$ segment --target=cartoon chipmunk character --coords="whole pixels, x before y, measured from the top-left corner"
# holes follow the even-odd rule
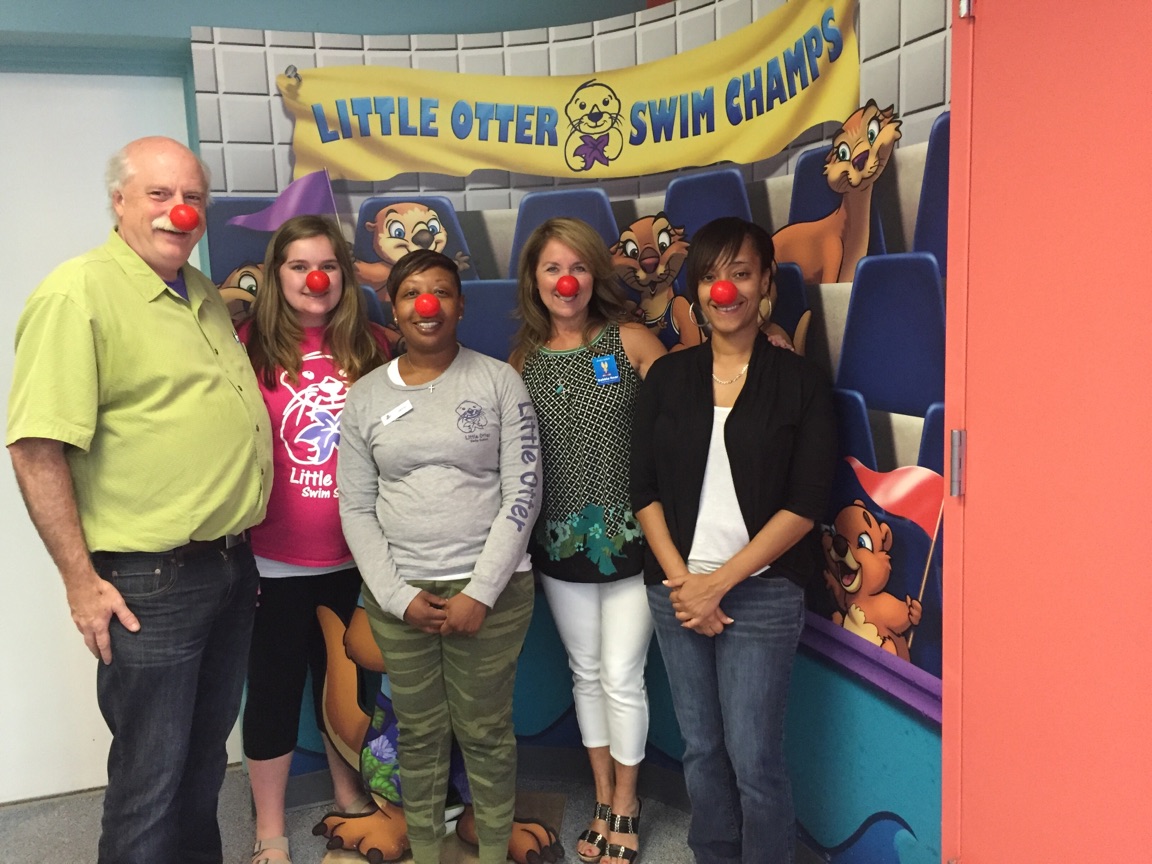
[[[824,173],[830,188],[843,196],[840,207],[824,219],[787,225],[773,235],[777,260],[795,262],[800,266],[806,284],[852,281],[858,261],[867,254],[870,232],[872,188],[887,165],[900,132],[901,121],[894,117],[893,105],[881,110],[871,99],[847,119],[835,137],[825,161]]]
[[[356,278],[361,284],[371,286],[385,304],[389,302],[384,287],[393,266],[405,255],[418,249],[430,249],[443,253],[448,241],[448,236],[436,211],[414,201],[387,205],[378,212],[374,221],[365,223],[365,227],[373,234],[373,249],[381,261],[377,262],[355,261]],[[461,251],[454,257],[460,270],[465,271],[470,265],[470,257]]]
[[[263,263],[248,262],[240,265],[226,277],[218,289],[228,308],[234,325],[240,324],[251,315],[251,308],[263,279]]]
[[[597,163],[607,166],[621,155],[625,138],[621,129],[621,101],[611,88],[592,79],[578,87],[565,107],[565,113],[571,125],[571,130],[565,142],[565,160],[571,171],[588,171]]]
[[[908,595],[902,600],[885,591],[892,569],[890,552],[893,541],[891,529],[867,510],[862,500],[857,499],[837,514],[833,525],[825,530],[822,540],[825,564],[824,578],[839,610],[831,617],[835,623],[905,660],[910,660],[908,637],[910,629],[921,621],[922,603]]]
[[[371,717],[359,706],[358,666],[380,674],[386,671],[381,653],[372,636],[365,609],[357,607],[347,627],[336,613],[322,605],[316,609],[328,654],[321,721],[328,738],[342,758],[359,771],[375,808],[363,813],[329,812],[312,832],[328,838],[328,848],[355,851],[374,864],[399,860],[409,848],[397,766],[397,721],[389,698],[380,691]],[[508,857],[519,864],[538,864],[557,861],[564,853],[555,832],[536,820],[516,818],[509,844]],[[477,846],[474,814],[470,803],[457,820],[456,835],[472,846]],[[450,783],[458,788],[467,782],[458,752],[452,759]]]
[[[683,228],[672,225],[663,211],[656,215],[641,217],[622,231],[617,242],[610,247],[614,268],[619,278],[640,296],[640,309],[643,314],[643,323],[658,336],[667,349],[672,350],[699,344],[703,338],[700,328],[691,320],[689,300],[675,294],[674,282],[686,258],[689,246]]]

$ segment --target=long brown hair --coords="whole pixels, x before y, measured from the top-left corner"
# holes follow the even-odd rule
[[[276,389],[278,370],[283,369],[294,384],[298,382],[303,360],[300,346],[304,335],[295,313],[284,297],[278,270],[286,261],[288,247],[295,241],[320,236],[326,237],[330,242],[342,274],[342,291],[340,301],[328,316],[323,340],[350,384],[387,360],[370,331],[365,299],[356,279],[350,250],[337,225],[327,218],[313,215],[295,216],[282,224],[268,244],[264,265],[263,282],[255,297],[248,352],[257,375],[268,389]]]
[[[606,244],[597,231],[584,221],[566,216],[546,220],[530,235],[523,248],[518,267],[517,315],[522,323],[515,337],[512,360],[519,364],[548,341],[551,333],[551,319],[536,286],[536,271],[543,249],[550,241],[555,240],[570,248],[589,268],[593,277],[593,288],[588,307],[588,317],[583,336],[586,343],[607,322],[623,322],[629,319],[624,292],[619,285]]]

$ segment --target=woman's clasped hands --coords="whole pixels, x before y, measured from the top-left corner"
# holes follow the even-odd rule
[[[684,627],[709,637],[718,635],[735,620],[725,614],[719,604],[729,588],[716,571],[705,574],[695,574],[687,573],[666,579],[663,584],[670,589],[670,597],[676,617]]]
[[[422,589],[409,604],[404,614],[404,620],[411,626],[425,633],[446,635],[459,634],[467,636],[475,635],[483,624],[488,610],[487,606],[463,593],[457,594],[446,600]]]

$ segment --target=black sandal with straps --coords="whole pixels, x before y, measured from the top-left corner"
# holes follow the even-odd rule
[[[639,835],[640,817],[642,806],[642,801],[638,799],[637,806],[637,814],[633,816],[625,816],[612,813],[608,820],[609,829],[610,833]],[[622,860],[633,864],[638,856],[638,849],[616,844],[609,843],[606,847],[603,857],[616,860]]]
[[[599,864],[601,858],[605,855],[608,844],[607,838],[602,834],[589,828],[579,835],[576,843],[586,842],[596,847],[597,851],[594,856],[586,856],[577,851],[577,855],[583,864]],[[611,824],[612,815],[610,805],[598,801],[595,805],[592,821],[601,820]]]

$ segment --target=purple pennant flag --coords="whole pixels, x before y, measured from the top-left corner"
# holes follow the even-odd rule
[[[336,216],[336,209],[334,197],[327,169],[305,175],[289,184],[268,207],[256,213],[234,216],[226,223],[259,231],[275,231],[286,221],[294,216],[310,214]]]

